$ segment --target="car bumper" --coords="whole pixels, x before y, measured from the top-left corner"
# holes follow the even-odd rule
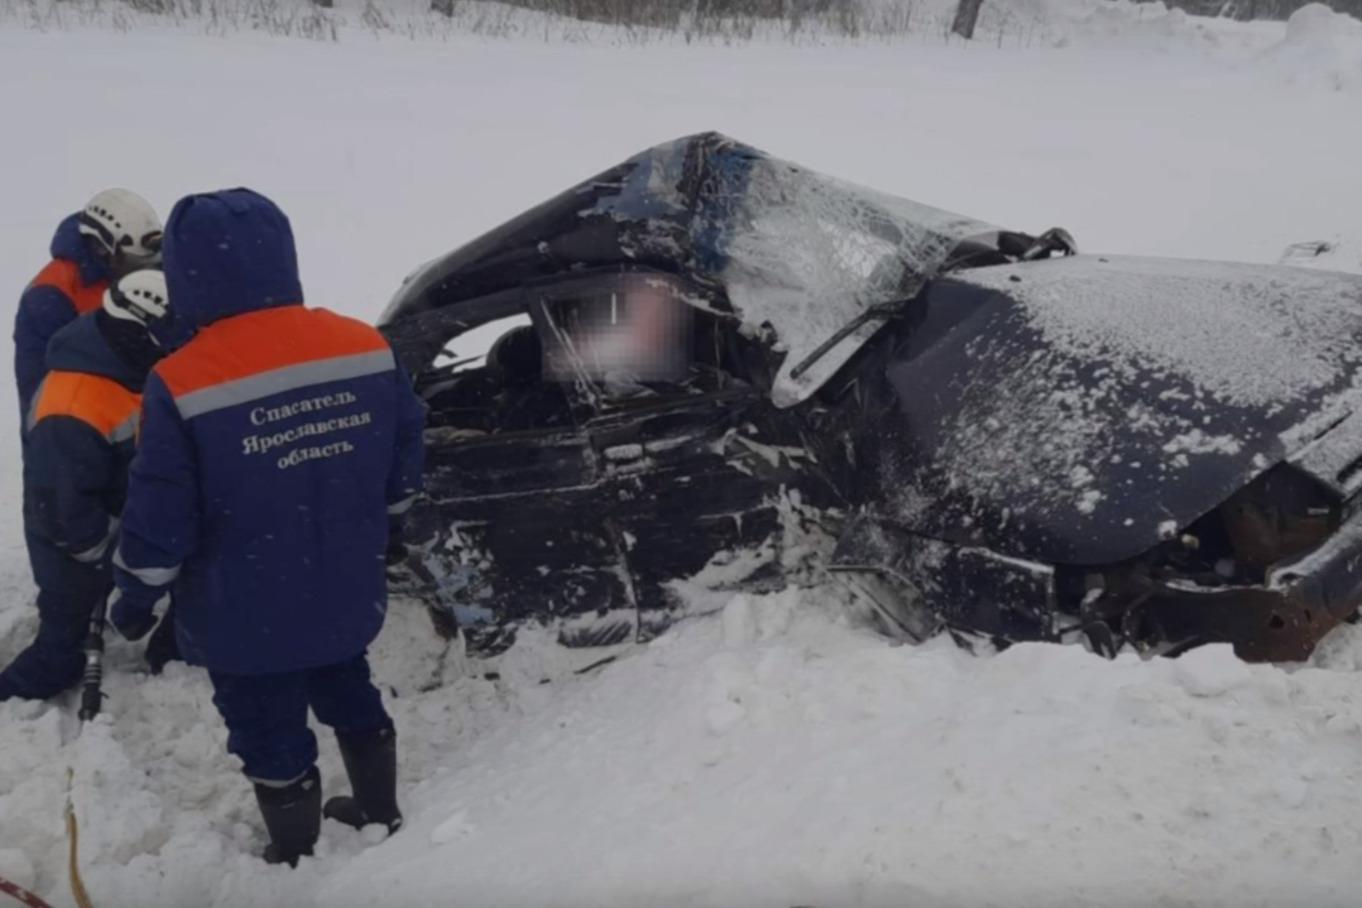
[[[1239,657],[1252,661],[1288,662],[1305,660],[1328,632],[1355,613],[1362,602],[1362,510],[1352,515],[1329,539],[1310,553],[1272,567],[1263,585],[1226,587],[1200,587],[1175,581],[1151,586],[1145,608],[1159,622],[1169,639],[1192,638],[1233,643]]]

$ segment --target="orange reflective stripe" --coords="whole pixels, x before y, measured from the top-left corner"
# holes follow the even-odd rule
[[[83,315],[101,307],[107,282],[100,280],[86,286],[81,279],[78,265],[68,260],[54,259],[31,282],[30,287],[52,287],[59,290],[71,300],[78,314]]]
[[[200,330],[190,342],[160,363],[155,370],[175,398],[270,371],[322,360],[390,350],[387,342],[377,330],[365,324],[322,309],[308,309],[298,305],[257,311],[225,319]]]
[[[48,417],[65,416],[77,418],[96,429],[102,436],[112,441],[122,441],[124,436],[131,438],[136,426],[142,397],[109,378],[85,373],[62,371],[53,371],[48,374],[40,388],[33,410],[32,426]]]

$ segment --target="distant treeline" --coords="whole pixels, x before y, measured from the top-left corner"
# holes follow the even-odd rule
[[[920,0],[898,0],[891,2],[860,0],[499,0],[495,5],[552,14],[585,23],[622,27],[627,30],[651,30],[682,35],[688,40],[749,40],[759,32],[793,37],[807,32],[853,39],[902,35],[932,27],[930,18],[922,14],[922,7],[938,5]],[[431,9],[449,16],[469,13],[469,8],[478,6],[481,0],[430,0]],[[1021,40],[1024,32],[1015,27],[1013,40]]]
[[[639,26],[675,27],[685,21],[731,18],[779,20],[796,23],[808,19],[858,19],[866,15],[872,5],[865,0],[502,0],[510,5],[567,16],[586,21]],[[1265,19],[1283,20],[1313,0],[1162,0],[1169,6],[1183,9],[1191,14],[1244,20]],[[1325,0],[1326,6],[1362,18],[1362,0]],[[881,12],[899,5],[911,14],[916,0],[901,0],[898,4],[881,2],[872,4]],[[996,5],[1006,6],[1009,0],[983,0],[983,6]],[[439,9],[442,0],[434,0],[432,6]]]
[[[1232,18],[1242,20],[1270,19],[1285,20],[1299,9],[1317,0],[1163,0],[1168,6],[1179,8],[1196,15]],[[1362,18],[1362,0],[1322,0],[1326,5],[1338,11]],[[1148,2],[1148,0],[1137,0],[1137,2]]]
[[[726,17],[797,21],[811,16],[822,17],[839,13],[852,14],[860,12],[861,0],[506,0],[510,5],[567,16],[587,21],[657,27],[674,27],[689,19],[701,20]]]

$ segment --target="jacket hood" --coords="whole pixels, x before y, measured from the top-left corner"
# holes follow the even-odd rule
[[[106,279],[110,276],[106,266],[92,255],[83,237],[79,231],[79,214],[72,214],[61,221],[50,244],[50,254],[55,259],[61,259],[74,262],[78,266],[82,281],[87,285]]]
[[[164,269],[170,298],[186,329],[199,328],[221,319],[254,311],[303,302],[293,235],[287,218],[274,202],[248,189],[241,188],[185,197],[176,204],[166,224],[163,249]]]
[[[114,352],[97,326],[96,319],[98,312],[81,316],[61,329],[52,339],[47,348],[47,362],[49,370],[77,372],[101,376],[117,382],[132,391],[141,392],[146,375],[140,375],[126,364]]]

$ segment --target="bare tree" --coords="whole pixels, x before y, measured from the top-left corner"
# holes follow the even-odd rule
[[[968,40],[973,38],[977,24],[983,0],[959,0],[952,29],[953,32]]]

